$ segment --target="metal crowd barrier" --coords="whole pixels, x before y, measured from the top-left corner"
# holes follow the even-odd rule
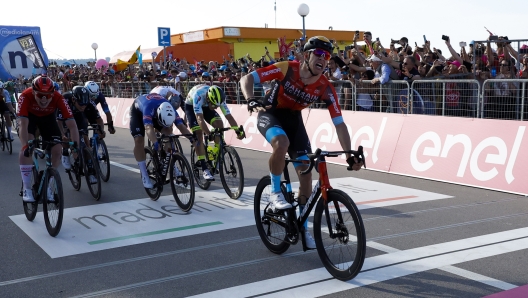
[[[344,110],[393,113],[434,115],[443,116],[520,120],[528,120],[528,79],[499,79],[487,80],[482,83],[476,80],[462,79],[433,79],[413,81],[411,85],[406,81],[390,81],[385,84],[372,84],[369,80],[357,81],[335,81],[331,82],[335,88],[340,106]],[[179,90],[185,98],[189,92],[194,86],[205,83],[201,81],[182,81],[176,84],[172,82],[127,82],[99,83],[102,93],[108,97],[132,98],[148,92],[153,88],[159,85],[171,86]],[[231,104],[242,104],[246,103],[241,91],[239,82],[219,82],[215,81],[206,83],[220,86],[225,90],[227,97],[227,102]],[[256,86],[254,91],[256,96],[263,96],[269,85]],[[326,109],[325,103],[315,103],[312,108]]]

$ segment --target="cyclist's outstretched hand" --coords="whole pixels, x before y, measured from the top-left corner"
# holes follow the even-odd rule
[[[356,171],[360,170],[364,163],[363,162],[363,161],[360,162],[357,157],[351,156],[346,160],[349,166],[348,165],[347,170],[352,171]]]
[[[242,126],[240,126],[235,129],[235,130],[237,137],[237,139],[242,140],[244,137],[245,139],[245,134],[244,130]]]

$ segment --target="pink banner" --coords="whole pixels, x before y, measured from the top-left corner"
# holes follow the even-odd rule
[[[343,116],[351,137],[351,148],[363,145],[368,168],[393,173],[511,192],[523,194],[528,194],[527,174],[522,166],[528,164],[528,155],[518,154],[522,152],[528,152],[528,142],[524,140],[526,127],[523,122],[502,120],[475,119],[463,118],[343,111]],[[327,110],[314,109],[303,111],[303,117],[313,150],[320,148],[324,150],[342,150],[333,124]],[[271,146],[258,131],[256,114],[249,116],[246,105],[229,105],[232,114],[239,125],[243,125],[247,136],[244,140],[238,140],[232,130],[226,133],[226,142],[233,146],[267,152],[271,152]],[[116,127],[128,128],[129,112],[133,99],[107,98]],[[340,164],[345,164],[344,156],[330,160]],[[180,117],[184,117],[182,111],[178,110]],[[226,119],[223,125],[228,126]]]
[[[528,193],[527,173],[523,165],[528,165],[528,155],[519,153],[528,151],[528,141],[523,141],[526,127],[523,122],[502,120],[454,118],[413,115],[406,118],[390,170],[390,172],[404,174],[438,180],[526,194]]]

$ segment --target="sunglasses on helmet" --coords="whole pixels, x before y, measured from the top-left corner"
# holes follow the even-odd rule
[[[328,51],[321,49],[314,49],[312,52],[315,56],[320,57],[322,57],[324,60],[329,61],[331,59],[331,55]]]

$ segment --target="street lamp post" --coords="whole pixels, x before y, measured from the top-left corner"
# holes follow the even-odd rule
[[[303,3],[301,4],[300,4],[297,11],[300,16],[302,17],[303,21],[303,43],[306,42],[305,22],[305,18],[309,13],[309,8],[307,4]]]
[[[97,61],[96,51],[98,47],[98,44],[97,43],[93,43],[91,46],[94,50],[95,56],[95,60]]]

